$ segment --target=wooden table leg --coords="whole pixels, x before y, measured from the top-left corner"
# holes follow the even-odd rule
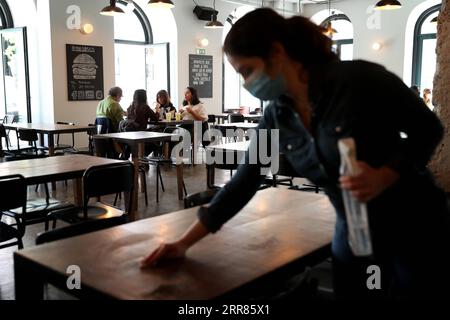
[[[82,192],[82,179],[80,178],[76,178],[78,179],[73,179],[73,184],[74,200],[75,206],[80,207],[83,205]]]
[[[139,183],[138,178],[139,180],[139,155],[142,154],[145,147],[144,144],[140,143],[140,144],[132,146],[132,160],[135,168],[134,179],[134,187],[132,197],[131,196],[132,200],[131,208],[129,214],[129,220],[131,221],[135,221],[136,219],[136,215],[138,208],[138,199]],[[125,194],[125,203],[126,207],[128,207],[128,203],[129,195]]]
[[[55,154],[54,139],[54,135],[52,133],[48,133],[48,148],[49,156],[54,156]],[[52,184],[52,189],[53,191],[56,190],[56,182],[54,181],[50,184]]]
[[[183,175],[183,166],[182,162],[181,164],[176,163],[177,175],[177,180],[178,192],[178,196],[179,200],[183,200],[184,198],[184,193],[183,182],[184,184]]]

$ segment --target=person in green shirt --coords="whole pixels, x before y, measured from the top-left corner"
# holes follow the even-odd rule
[[[112,128],[109,128],[109,132],[118,132],[118,126],[119,122],[123,119],[124,114],[124,110],[122,108],[119,103],[122,97],[122,89],[119,87],[114,87],[109,90],[109,95],[104,100],[100,101],[97,107],[96,112],[96,118],[106,118],[112,121],[111,122]]]

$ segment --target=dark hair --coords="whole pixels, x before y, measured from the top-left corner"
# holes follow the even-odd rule
[[[134,92],[134,93],[132,106],[136,107],[142,105],[147,105],[147,95],[146,90],[142,89],[139,89]]]
[[[247,14],[235,23],[228,34],[225,40],[223,49],[226,54],[233,56],[253,57],[255,56],[266,60],[270,55],[273,43],[278,42],[283,45],[288,55],[293,59],[301,63],[307,70],[313,66],[338,60],[337,56],[332,50],[332,40],[323,34],[323,29],[306,18],[300,16],[296,16],[286,19],[281,16],[273,10],[268,8],[259,8]]]
[[[122,96],[122,92],[123,93],[121,88],[119,87],[114,87],[109,90],[109,96],[116,97]]]
[[[420,96],[420,90],[418,86],[416,85],[414,85],[410,87],[411,90],[419,96]]]
[[[158,98],[162,96],[166,98],[168,103],[170,102],[170,97],[167,91],[165,90],[160,90],[156,95],[156,101],[158,101]]]
[[[200,103],[201,103],[198,97],[198,94],[196,89],[192,87],[185,87],[191,92],[192,98],[192,102],[191,100],[192,105],[196,105]],[[182,104],[185,106],[189,104],[188,101],[184,100]]]

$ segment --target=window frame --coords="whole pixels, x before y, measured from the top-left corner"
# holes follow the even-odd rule
[[[345,20],[349,22],[353,25],[352,21],[350,20],[348,16],[342,13],[338,13],[340,14],[333,14],[328,17],[324,20],[321,22],[320,26],[325,28],[329,21],[330,22],[331,22],[339,20]],[[337,47],[337,54],[338,54],[340,58],[340,54],[342,45],[354,44],[354,38],[350,38],[346,39],[332,40],[332,44],[336,45]]]
[[[225,113],[225,79],[226,81],[225,72],[225,56],[223,56],[222,63],[222,113]],[[234,25],[233,18],[236,18],[231,14],[227,17],[226,22],[228,23],[232,26]],[[239,88],[239,105],[241,105],[241,92],[244,86],[240,85]],[[263,101],[259,99],[260,101],[260,106],[261,114],[263,114],[264,110],[264,103]]]
[[[415,25],[414,32],[413,50],[412,69],[412,73],[411,84],[413,85],[420,86],[422,71],[422,63],[423,48],[424,40],[437,39],[437,33],[432,33],[422,34],[421,30],[424,23],[428,17],[441,9],[442,4],[438,4],[429,8],[422,13],[417,20]]]
[[[12,15],[6,0],[0,0],[0,19],[2,24],[0,27],[0,29],[14,28],[14,23]]]
[[[145,41],[137,41],[118,39],[114,39],[114,43],[125,44],[144,45],[153,44],[153,34],[150,22],[147,17],[145,13],[142,9],[138,4],[134,3],[135,8],[133,11],[133,13],[137,18],[141,24],[143,31],[144,31]],[[122,0],[118,0],[117,3],[126,6],[128,3]]]

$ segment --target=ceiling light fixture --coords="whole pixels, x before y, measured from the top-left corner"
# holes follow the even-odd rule
[[[148,5],[152,8],[171,9],[175,7],[174,3],[170,0],[150,0],[148,3]]]
[[[211,21],[207,23],[206,22],[205,28],[215,29],[219,28],[223,28],[225,26],[221,22],[217,20],[217,14],[213,14],[211,17]],[[215,11],[215,0],[213,0],[213,8]]]
[[[327,36],[331,38],[333,35],[337,33],[337,30],[332,27],[332,17],[334,14],[334,10],[332,13],[331,10],[331,0],[328,0],[328,13],[329,11],[328,18],[329,20],[326,25],[323,33]]]
[[[110,16],[114,16],[125,13],[122,9],[116,6],[116,0],[110,0],[110,5],[102,9],[100,13],[101,15]]]
[[[377,10],[392,10],[399,9],[403,6],[402,5],[399,1],[395,0],[381,0],[376,4],[374,9]]]

